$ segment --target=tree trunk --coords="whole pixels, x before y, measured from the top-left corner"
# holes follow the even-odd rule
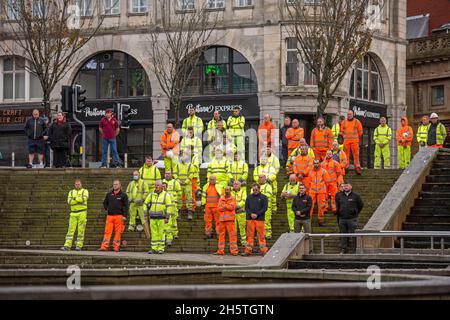
[[[325,110],[327,105],[327,101],[325,99],[324,95],[324,91],[325,91],[322,85],[318,84],[318,91],[317,100],[318,104],[316,114],[316,118],[323,116],[323,114]]]
[[[176,102],[174,104],[175,122],[175,128],[179,128],[180,126],[180,115],[181,99],[176,99]]]
[[[45,91],[44,90],[43,97],[43,101],[42,103],[44,107],[44,115],[48,118],[50,118],[50,93]]]

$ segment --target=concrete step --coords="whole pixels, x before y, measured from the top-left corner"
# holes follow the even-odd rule
[[[438,175],[430,175],[426,177],[426,181],[431,183],[448,182],[446,183],[450,182],[450,175],[447,175],[442,174]]]
[[[439,269],[448,267],[448,263],[442,262],[418,262],[412,261],[408,262],[402,261],[353,261],[337,260],[339,261],[331,260],[320,260],[316,261],[312,260],[290,260],[288,263],[288,269],[367,269],[370,265],[375,265],[382,269],[410,269],[435,268]]]
[[[434,208],[439,207],[446,207],[448,208],[450,204],[450,198],[423,198],[425,199],[417,198],[419,199],[415,199],[415,207],[430,207]]]
[[[445,207],[436,207],[436,208],[427,206],[429,207],[413,207],[411,210],[411,214],[447,214],[449,211],[449,209]]]
[[[406,221],[407,223],[424,224],[431,224],[435,223],[439,224],[448,222],[450,219],[450,212],[446,215],[435,215],[437,214],[431,215],[413,215],[411,214],[407,216]]]
[[[425,224],[419,223],[405,222],[403,223],[403,227],[402,229],[406,231],[450,231],[450,223],[429,223]]]
[[[442,182],[444,183],[424,183],[422,189],[424,191],[443,192],[450,192],[450,183],[446,183]]]
[[[427,199],[444,198],[450,199],[450,192],[433,192],[421,191],[419,194],[419,198]]]

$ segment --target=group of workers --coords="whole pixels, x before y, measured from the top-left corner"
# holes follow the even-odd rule
[[[191,220],[198,207],[203,211],[205,239],[212,239],[215,233],[218,237],[218,255],[224,255],[226,233],[228,234],[231,254],[238,255],[238,233],[241,246],[245,247],[244,255],[250,255],[253,251],[255,232],[258,236],[260,252],[264,254],[267,250],[266,240],[272,237],[272,215],[277,213],[279,191],[277,180],[281,167],[280,161],[274,152],[277,131],[269,115],[265,115],[258,129],[258,144],[259,163],[253,171],[251,192],[248,196],[247,184],[249,177],[249,167],[245,160],[244,139],[245,118],[240,113],[240,109],[236,108],[226,122],[221,117],[219,112],[214,112],[214,118],[208,123],[207,132],[210,145],[206,184],[200,188],[200,166],[203,154],[201,136],[203,129],[203,121],[195,115],[195,109],[191,107],[182,127],[183,139],[172,124],[168,124],[160,139],[165,170],[163,179],[160,171],[155,165],[152,157],[148,156],[143,166],[133,173],[133,179],[123,193],[119,180],[113,181],[113,190],[106,195],[103,206],[108,213],[103,241],[99,250],[108,250],[111,236],[114,229],[113,249],[119,252],[122,232],[129,214],[129,231],[136,230],[136,217],[140,219],[142,228],[151,240],[151,253],[162,253],[178,236],[177,220],[180,212],[187,212],[187,220]],[[363,127],[351,110],[330,129],[321,116],[316,121],[316,127],[312,130],[309,146],[304,137],[304,131],[296,118],[283,132],[287,147],[285,166],[290,181],[281,189],[280,197],[286,201],[289,232],[296,232],[298,223],[310,219],[316,206],[319,226],[325,224],[325,214],[330,207],[332,212],[336,212],[336,195],[342,188],[346,172],[349,168],[351,155],[357,175],[362,173],[359,158],[359,150]],[[78,226],[77,251],[82,249],[86,222],[88,191],[81,186],[81,181],[76,180],[74,189],[68,194],[68,203],[71,207],[69,230],[62,250],[70,250],[75,231]],[[446,136],[445,128],[438,120],[437,114],[430,115],[431,124],[425,116],[417,134],[417,139],[421,146],[441,147]],[[390,151],[389,146],[393,132],[386,122],[386,118],[382,117],[374,133],[375,149],[375,168],[379,168],[382,156],[385,168],[390,168]],[[409,164],[413,134],[406,118],[402,118],[401,125],[396,134],[400,167],[404,168]],[[304,195],[310,197],[311,205],[301,212],[295,208],[301,207]],[[305,232],[311,232],[310,223],[299,223]]]

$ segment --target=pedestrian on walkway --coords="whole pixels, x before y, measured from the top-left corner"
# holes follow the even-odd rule
[[[352,191],[352,185],[345,181],[342,185],[343,191],[336,194],[336,199],[337,215],[340,233],[348,234],[350,233],[354,233],[358,226],[358,217],[362,210],[364,206],[363,202],[359,194]],[[353,251],[355,247],[351,238],[347,237],[342,237],[340,243],[341,254],[348,253],[349,249]]]
[[[110,146],[113,157],[113,167],[120,167],[122,162],[119,157],[117,149],[117,143],[116,138],[120,132],[120,127],[118,122],[114,116],[112,108],[105,111],[105,116],[101,120],[99,124],[99,131],[101,135],[102,139],[102,162],[101,167],[106,169],[108,160],[107,158],[108,150],[108,146]]]
[[[77,236],[76,248],[74,249],[77,251],[81,251],[83,247],[84,241],[84,237],[87,220],[87,203],[89,198],[89,194],[88,190],[82,187],[82,183],[80,179],[76,179],[74,183],[75,188],[68,193],[67,203],[69,204],[70,208],[70,217],[68,230],[65,241],[64,246],[60,249],[64,251],[69,251],[72,245],[74,237],[75,232],[78,231]]]
[[[34,109],[32,113],[32,117],[27,120],[24,129],[28,139],[28,148],[29,154],[27,168],[33,168],[33,161],[36,153],[38,155],[39,165],[40,168],[44,168],[44,162],[45,142],[47,135],[46,131],[46,127],[44,119],[40,117],[39,110]]]
[[[107,216],[104,235],[101,247],[100,247],[99,251],[108,251],[113,230],[114,230],[113,250],[116,252],[120,252],[121,238],[124,228],[124,224],[127,218],[129,211],[129,203],[127,194],[123,192],[120,180],[116,179],[113,182],[113,190],[107,193],[103,202],[103,209],[107,212]]]
[[[72,131],[71,125],[67,122],[65,116],[62,112],[58,112],[56,120],[52,123],[48,130],[48,140],[50,141],[50,145],[53,151],[53,165],[57,168],[64,168],[67,163],[67,158],[69,150],[70,139]]]

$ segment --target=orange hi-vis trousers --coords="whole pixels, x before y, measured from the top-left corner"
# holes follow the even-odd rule
[[[336,210],[336,206],[335,197],[338,191],[338,188],[336,183],[331,183],[327,185],[327,193],[330,198],[331,198],[332,210],[334,213]]]
[[[353,162],[355,167],[357,168],[361,168],[360,163],[360,159],[359,141],[344,141],[344,151],[347,156],[348,163],[350,163],[350,151],[353,155]]]
[[[205,225],[205,234],[207,235],[211,235],[212,231],[212,224],[214,218],[215,223],[215,227],[216,233],[219,233],[220,229],[219,222],[219,213],[217,207],[205,207],[204,217]]]
[[[123,220],[123,215],[108,215],[106,221],[104,236],[101,247],[102,250],[108,250],[113,229],[115,233],[113,243],[113,249],[117,252],[120,248],[121,240],[121,236],[124,230],[125,226]]]
[[[257,233],[258,241],[260,250],[261,252],[266,253],[268,250],[266,243],[265,236],[265,221],[251,220],[247,220],[247,242],[245,250],[246,253],[251,254],[253,250],[255,234],[255,230]]]
[[[231,221],[225,221],[219,222],[219,230],[218,251],[216,251],[220,254],[224,254],[226,241],[226,233],[228,233],[229,242],[230,248],[230,253],[233,254],[238,254],[236,224],[235,220]]]
[[[327,148],[313,148],[313,150],[315,157],[321,161],[325,160],[326,154],[328,150]]]
[[[312,217],[316,203],[317,201],[318,209],[318,218],[319,222],[323,222],[324,220],[324,214],[326,210],[327,206],[327,193],[320,193],[312,192],[311,190],[310,195],[312,199],[312,205],[311,212],[310,216]]]

